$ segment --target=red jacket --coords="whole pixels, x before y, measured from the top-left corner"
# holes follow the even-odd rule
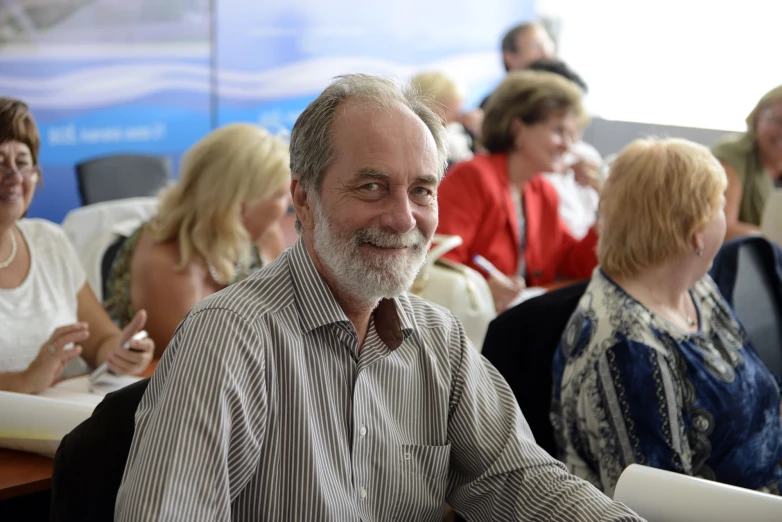
[[[464,244],[444,255],[448,259],[465,264],[486,274],[472,263],[473,254],[480,254],[506,275],[516,275],[521,247],[515,207],[510,190],[507,168],[507,158],[505,153],[479,156],[451,168],[438,190],[439,216],[438,234],[461,235]],[[527,286],[537,286],[553,282],[558,276],[587,280],[597,265],[596,248],[598,237],[594,226],[581,241],[575,240],[559,217],[557,190],[541,176],[537,176],[525,185],[523,189],[526,229],[525,257],[527,274],[526,280]]]

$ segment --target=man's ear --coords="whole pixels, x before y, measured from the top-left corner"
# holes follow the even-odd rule
[[[313,202],[308,196],[307,192],[300,182],[300,177],[298,173],[294,173],[291,183],[291,195],[296,214],[304,230],[310,230],[314,228],[314,213]]]

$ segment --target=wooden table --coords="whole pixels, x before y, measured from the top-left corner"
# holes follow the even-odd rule
[[[579,283],[585,280],[571,279],[566,280],[558,280],[547,284],[541,285],[543,289],[544,287],[548,291],[552,291]]]
[[[35,454],[5,449],[0,449],[0,501],[51,489],[51,480],[53,469],[53,459]],[[151,376],[158,363],[155,359],[142,374],[143,378]]]
[[[50,488],[53,468],[53,459],[34,454],[24,452],[0,449],[0,501],[45,490]]]

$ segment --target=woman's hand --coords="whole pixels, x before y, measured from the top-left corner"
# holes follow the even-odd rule
[[[493,296],[496,312],[500,313],[507,309],[508,305],[522,292],[526,286],[523,278],[517,277],[511,278],[499,273],[492,273],[487,280],[487,282]]]
[[[53,384],[62,373],[66,365],[81,354],[82,349],[80,345],[76,344],[85,340],[89,337],[89,328],[87,323],[82,322],[57,328],[40,349],[38,354],[26,370],[22,373],[23,381],[23,393],[40,393]],[[66,349],[65,347],[72,344],[72,348]]]
[[[143,329],[147,318],[146,310],[139,310],[131,321],[121,332],[117,345],[107,357],[106,362],[110,370],[117,374],[137,374],[144,370],[152,359],[154,353],[155,343],[149,338],[138,340],[130,340],[134,335]],[[128,350],[123,346],[128,344]]]
[[[574,173],[574,178],[577,183],[582,186],[587,186],[592,188],[599,194],[602,188],[603,182],[601,178],[599,166],[587,160],[582,159],[570,167]]]

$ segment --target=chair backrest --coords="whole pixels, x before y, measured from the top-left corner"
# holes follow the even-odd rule
[[[163,156],[133,155],[114,155],[94,159],[76,165],[76,169],[79,189],[83,205],[125,198],[153,196],[172,178],[172,168],[170,158]]]
[[[110,394],[98,405],[91,416],[63,438],[55,456],[52,484],[50,522],[87,521],[113,521],[116,496],[121,482],[135,429],[135,412],[150,380],[144,379]]]
[[[769,245],[759,241],[746,241],[739,246],[737,272],[732,297],[734,311],[747,332],[755,350],[767,367],[782,376],[782,288],[773,263],[773,258],[768,255]]]
[[[584,282],[556,290],[528,300],[501,314],[490,325],[483,345],[483,355],[492,363],[508,382],[539,446],[556,458],[557,450],[549,415],[552,390],[552,365],[554,354],[569,320],[585,290],[588,282]]]

